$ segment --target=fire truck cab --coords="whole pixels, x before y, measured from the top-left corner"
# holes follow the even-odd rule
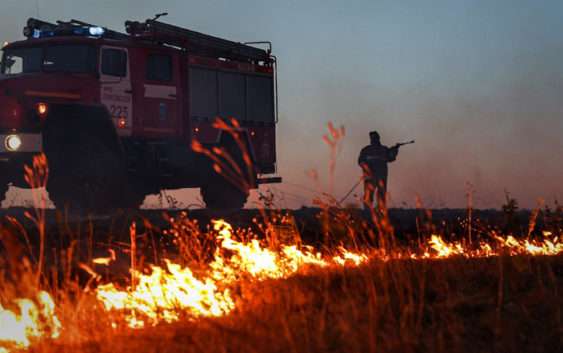
[[[254,45],[269,45],[266,49],[218,38],[161,22],[156,19],[140,22],[126,21],[126,34],[75,20],[54,24],[30,18],[24,30],[25,40],[4,45],[0,70],[0,199],[4,197],[9,184],[28,188],[23,179],[23,164],[29,164],[33,154],[46,153],[50,174],[46,186],[50,197],[57,207],[94,211],[141,206],[146,195],[158,193],[163,189],[200,188],[202,197],[208,208],[230,209],[243,207],[251,190],[263,183],[281,182],[281,178],[275,176],[276,166],[277,83],[276,62],[269,42],[255,42]]]

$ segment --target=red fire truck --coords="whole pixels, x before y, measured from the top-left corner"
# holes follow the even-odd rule
[[[29,164],[34,153],[45,152],[50,174],[46,186],[50,198],[58,208],[101,211],[118,207],[131,208],[140,206],[147,195],[157,193],[164,189],[199,188],[208,209],[243,208],[251,189],[263,183],[281,182],[276,172],[277,83],[276,62],[269,42],[238,43],[161,22],[158,17],[142,22],[126,21],[126,34],[76,20],[54,24],[31,18],[23,31],[26,39],[4,45],[0,74],[0,198],[4,196],[9,184],[25,188],[22,165]],[[248,181],[241,185],[226,177],[209,155],[193,149],[194,144],[221,155]],[[218,127],[215,119],[224,119],[227,129]]]

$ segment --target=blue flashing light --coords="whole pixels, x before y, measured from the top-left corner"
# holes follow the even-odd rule
[[[53,37],[55,36],[55,32],[53,31],[44,31],[36,29],[35,29],[33,33],[33,38],[40,38]]]

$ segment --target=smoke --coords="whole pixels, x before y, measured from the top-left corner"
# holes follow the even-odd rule
[[[451,89],[443,91],[430,81],[420,82],[415,86],[393,91],[358,81],[335,79],[322,82],[312,99],[320,108],[312,113],[346,126],[347,134],[338,163],[336,196],[344,195],[361,173],[355,161],[361,148],[368,143],[368,131],[377,129],[387,145],[413,138],[417,141],[416,145],[403,147],[396,162],[390,165],[390,192],[395,206],[412,205],[418,194],[428,207],[465,207],[468,188],[474,191],[474,203],[477,208],[501,207],[507,191],[525,207],[535,207],[540,199],[550,204],[563,197],[563,164],[561,158],[563,151],[563,107],[560,102],[563,95],[563,68],[558,62],[563,50],[546,49],[514,60],[506,64],[501,72],[494,73],[494,80],[487,71],[482,77],[473,78],[475,83],[455,82],[455,78],[440,78],[436,80],[438,86],[447,82]],[[328,150],[321,141],[322,128],[295,129],[282,122],[282,135],[291,135],[291,143],[285,145],[285,139],[280,139],[279,147],[282,161],[288,168],[283,168],[282,173],[296,179],[295,171],[313,167],[326,172],[328,163]],[[300,183],[307,184],[307,178],[301,178]],[[296,192],[290,185],[285,190]]]

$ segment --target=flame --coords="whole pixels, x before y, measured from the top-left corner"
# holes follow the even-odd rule
[[[219,291],[214,281],[210,279],[198,280],[189,268],[183,268],[166,260],[167,271],[157,266],[152,266],[152,273],[148,275],[136,273],[137,282],[134,288],[129,287],[124,291],[118,290],[112,283],[98,287],[97,292],[97,297],[103,304],[106,310],[123,310],[127,311],[126,320],[129,327],[138,328],[145,326],[145,320],[138,317],[145,316],[148,322],[153,325],[162,321],[171,322],[179,320],[182,311],[195,317],[202,316],[220,316],[229,313],[235,306],[228,290]]]
[[[514,238],[513,236],[509,236],[506,238],[495,236],[495,239],[500,243],[502,247],[508,250],[511,255],[523,254],[538,255],[551,255],[549,256],[557,255],[563,252],[563,244],[557,236],[550,239],[545,239],[542,241],[519,240]],[[543,232],[545,238],[553,235],[549,232]]]
[[[217,279],[230,282],[234,281],[245,275],[257,279],[273,279],[286,278],[295,273],[302,267],[308,265],[323,267],[330,265],[322,257],[320,253],[314,253],[311,247],[304,246],[301,250],[295,245],[288,246],[286,245],[278,252],[262,247],[259,241],[254,239],[247,243],[238,242],[232,238],[233,230],[229,224],[221,220],[213,221],[214,228],[218,233],[221,241],[220,248],[234,252],[225,267],[225,262],[220,254],[216,254],[215,260],[210,266],[213,270],[212,276]]]
[[[137,284],[120,291],[113,283],[97,287],[97,297],[108,311],[124,311],[125,321],[130,328],[138,328],[165,322],[175,322],[183,316],[198,317],[203,316],[210,317],[226,315],[235,309],[235,302],[230,290],[244,278],[257,281],[286,278],[307,267],[326,267],[331,265],[360,264],[368,260],[367,256],[349,252],[342,248],[341,255],[334,257],[332,262],[324,259],[310,247],[284,246],[277,252],[264,247],[256,238],[246,242],[240,242],[234,239],[232,226],[223,221],[213,221],[214,230],[218,232],[219,247],[215,254],[215,258],[209,265],[209,272],[198,278],[188,267],[184,268],[167,260],[166,269],[156,266],[152,266],[149,274],[135,273]],[[224,256],[222,252],[229,252],[231,256]]]
[[[469,258],[477,258],[498,256],[504,253],[512,256],[521,255],[544,256],[554,256],[563,253],[563,242],[557,237],[540,240],[531,240],[527,239],[521,240],[517,239],[510,235],[503,237],[493,234],[493,238],[497,243],[480,242],[477,247],[466,246],[459,242],[447,242],[437,235],[432,235],[428,243],[429,247],[421,256],[415,253],[411,253],[410,258],[412,259],[427,258],[447,258],[455,256],[459,256]],[[549,232],[543,232],[545,238],[553,235]]]
[[[465,253],[463,246],[459,243],[455,243],[449,244],[445,242],[442,238],[436,235],[432,235],[430,241],[429,239],[429,244],[433,250],[437,253],[434,257],[440,258],[449,257],[455,255],[461,255]]]
[[[338,264],[343,266],[349,263],[356,266],[359,266],[369,261],[369,257],[365,254],[359,254],[351,252],[346,249],[342,247],[339,247],[341,254],[333,257],[333,261]]]
[[[107,266],[109,266],[111,263],[112,262],[116,260],[116,254],[114,250],[112,249],[108,249],[108,251],[110,255],[109,257],[102,257],[93,259],[92,262],[95,264]]]
[[[10,348],[22,349],[30,347],[31,343],[35,340],[46,337],[54,339],[60,337],[61,324],[55,313],[55,305],[51,297],[48,293],[42,291],[37,294],[37,301],[38,305],[33,301],[29,299],[19,299],[14,301],[18,308],[16,313],[6,309],[0,304],[0,353],[9,352]]]
[[[178,321],[182,316],[197,317],[213,317],[226,315],[235,309],[235,299],[231,293],[233,288],[244,279],[259,281],[270,279],[284,279],[308,268],[326,268],[332,266],[360,266],[372,260],[387,261],[391,259],[439,259],[455,257],[484,257],[497,256],[508,251],[509,255],[527,254],[532,255],[556,255],[563,252],[563,245],[558,238],[546,239],[542,241],[518,240],[511,236],[504,238],[495,236],[496,244],[481,242],[474,248],[458,242],[448,242],[438,235],[432,235],[423,251],[396,249],[390,252],[354,253],[342,247],[338,248],[338,254],[330,258],[324,258],[321,254],[306,246],[287,245],[276,251],[266,247],[257,239],[252,239],[246,242],[235,241],[233,227],[224,221],[215,219],[212,226],[218,235],[219,246],[206,272],[197,277],[189,268],[166,261],[166,268],[152,266],[149,274],[145,274],[134,271],[133,276],[137,284],[124,289],[119,289],[112,283],[100,286],[96,290],[97,297],[108,311],[124,311],[126,324],[133,329],[165,322]]]

